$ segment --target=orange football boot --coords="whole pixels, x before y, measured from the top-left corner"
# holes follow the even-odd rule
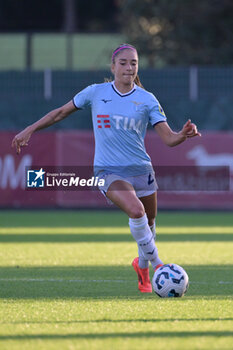
[[[138,262],[139,262],[139,258],[137,257],[133,260],[132,265],[134,269],[137,274],[138,278],[138,289],[143,293],[152,293],[152,288],[149,275],[149,268],[143,268],[145,269],[140,268]]]

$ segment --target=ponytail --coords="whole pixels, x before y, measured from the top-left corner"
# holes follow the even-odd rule
[[[144,89],[144,88],[140,80],[139,75],[137,75],[134,81],[135,84],[140,87]]]

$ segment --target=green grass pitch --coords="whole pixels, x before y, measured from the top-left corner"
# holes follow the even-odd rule
[[[21,211],[15,212],[1,211],[0,219],[0,350],[76,349],[87,350],[93,349],[130,350],[162,349],[177,350],[207,349],[218,350],[233,349],[233,319],[232,304],[233,278],[233,213],[159,213],[157,221],[157,244],[162,260],[167,263],[173,262],[185,267],[190,279],[190,284],[187,294],[182,298],[162,299],[153,294],[141,294],[137,289],[137,280],[131,262],[137,254],[137,248],[129,232],[127,216],[117,211]]]

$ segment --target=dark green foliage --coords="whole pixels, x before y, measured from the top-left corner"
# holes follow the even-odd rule
[[[230,0],[200,0],[196,1],[188,0],[147,0],[143,1],[139,0],[124,0],[121,5],[123,13],[122,24],[124,30],[128,37],[129,42],[136,45],[140,53],[147,56],[151,67],[160,64],[216,64],[220,65],[227,64],[232,64],[233,52],[233,2]]]

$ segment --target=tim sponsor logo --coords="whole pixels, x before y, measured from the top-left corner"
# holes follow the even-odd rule
[[[135,118],[130,118],[118,115],[114,115],[113,118],[113,119],[115,122],[115,126],[117,130],[118,130],[122,128],[125,130],[133,130],[139,133],[141,128],[142,122],[141,120],[136,121]]]

